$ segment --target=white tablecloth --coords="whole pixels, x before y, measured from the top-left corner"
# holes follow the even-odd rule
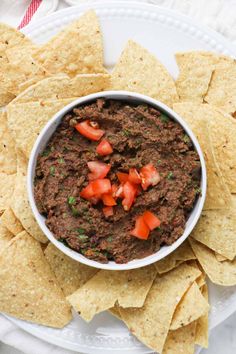
[[[136,0],[136,2],[147,2],[174,9],[192,17],[214,29],[230,39],[236,46],[236,0],[149,0]],[[4,343],[12,346],[27,354],[73,354],[74,352],[62,349],[47,343],[30,335],[17,327],[5,318],[0,315],[0,340]],[[19,25],[31,0],[14,1],[10,0],[0,0],[0,22],[2,21],[16,27]],[[32,21],[36,20],[41,17],[54,11],[70,6],[71,3],[78,4],[86,2],[87,0],[44,0],[35,15],[33,16]],[[92,0],[96,3],[103,0]],[[125,1],[134,1],[132,0],[122,0]]]

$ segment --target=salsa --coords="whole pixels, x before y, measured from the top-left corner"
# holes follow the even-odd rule
[[[65,115],[37,161],[34,192],[38,209],[46,218],[46,224],[55,237],[69,247],[89,258],[104,263],[111,261],[125,263],[134,259],[146,257],[156,252],[164,245],[170,245],[182,235],[190,212],[200,191],[201,170],[200,159],[189,137],[178,123],[151,106],[140,104],[132,104],[116,100],[99,99],[94,102],[74,108],[71,112]]]

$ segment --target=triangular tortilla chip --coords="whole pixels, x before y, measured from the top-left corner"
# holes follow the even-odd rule
[[[202,295],[196,282],[194,282],[181,300],[177,307],[173,316],[170,328],[171,330],[175,330],[182,327],[187,325],[196,320],[207,313],[209,309],[209,304]]]
[[[89,322],[94,316],[94,315],[111,308],[115,305],[116,301],[118,301],[119,305],[125,307],[142,307],[147,296],[148,292],[151,287],[156,274],[155,267],[151,266],[141,268],[127,271],[119,271],[117,272],[101,270],[83,286],[74,293],[67,297],[68,300],[74,308],[80,314],[82,318]]]
[[[4,212],[1,217],[1,222],[13,235],[17,235],[19,233],[23,231],[23,228],[19,220],[18,220],[10,207],[8,207]]]
[[[48,326],[63,328],[72,318],[69,305],[66,301],[61,290],[57,284],[56,280],[44,256],[39,243],[29,236],[26,232],[22,232],[12,240],[0,255],[0,311],[24,320]]]
[[[7,123],[7,117],[6,112],[1,112],[0,115],[0,172],[9,174],[13,174],[16,173],[16,158],[15,147],[15,143],[9,131]]]
[[[203,151],[205,159],[207,171],[207,194],[204,209],[221,209],[230,208],[231,204],[231,195],[222,174],[216,161],[215,160],[211,145],[210,146],[207,128],[207,120],[212,118],[212,110],[208,105],[204,104],[199,104],[187,102],[185,103],[180,103],[174,104],[174,109],[189,125],[193,132],[196,136]]]
[[[189,260],[196,259],[196,258],[187,240],[183,244],[168,256],[161,260],[155,263],[154,264],[159,274],[161,274],[169,271],[185,261]]]
[[[103,66],[103,49],[102,36],[99,23],[98,18],[93,10],[90,10],[83,15],[76,21],[69,25],[34,53],[34,58],[42,64],[47,71],[54,74],[61,73],[66,73],[70,76],[74,76],[81,73],[102,73],[106,72]]]
[[[63,291],[66,296],[70,295],[82,286],[91,278],[98,272],[98,269],[91,267],[85,265],[74,260],[67,256],[58,249],[51,243],[47,247],[44,252],[46,258],[57,279],[57,280]]]
[[[196,322],[196,326],[195,343],[196,344],[200,345],[201,347],[208,348],[208,338],[209,334],[208,327],[209,327],[208,322],[208,313],[205,314],[205,315],[199,318]],[[208,302],[208,289],[206,283],[201,290],[202,294],[207,302]]]
[[[13,234],[6,228],[1,224],[0,225],[0,253],[2,252],[4,248],[8,245],[11,240],[13,236]],[[2,221],[2,217],[0,220]]]
[[[11,198],[13,194],[15,183],[16,178],[16,174],[13,174],[9,175],[5,173],[0,173],[0,213],[1,213],[10,206],[11,202]]]
[[[110,76],[106,74],[84,74],[82,75],[78,75],[71,79],[66,75],[59,75],[50,77],[43,80],[30,87],[25,91],[23,92],[13,100],[12,104],[45,100],[50,100],[63,99],[75,97],[80,97],[85,96],[89,94],[107,89],[110,83]]]
[[[201,273],[200,271],[193,267],[187,265],[184,263],[178,267],[169,272],[162,275],[157,275],[152,287],[148,294],[147,298],[143,307],[139,309],[127,309],[119,308],[122,319],[128,327],[132,334],[133,334],[147,346],[158,352],[162,352],[163,347],[170,328],[171,320],[177,305],[186,291]]]
[[[173,103],[178,101],[178,96],[176,90],[175,84],[173,79],[164,66],[160,63],[156,57],[138,44],[130,40],[127,44],[121,56],[112,73],[112,80],[111,89],[118,90],[124,90],[136,92],[150,96],[172,107]]]
[[[186,326],[173,331],[169,331],[163,350],[162,354],[194,354],[194,343],[196,328],[196,322],[194,322]]]
[[[218,65],[213,74],[207,94],[205,98],[205,101],[211,104],[220,108],[225,112],[234,115],[236,114],[236,79],[235,81],[236,73],[236,60],[232,61],[227,65]]]
[[[216,258],[214,251],[213,251],[204,245],[194,239],[190,238],[190,243],[197,258],[202,267],[212,282],[219,285],[226,286],[231,286],[236,285],[236,260],[230,261],[219,262]]]
[[[29,157],[34,144],[36,139],[40,132],[46,124],[54,115],[56,113],[65,106],[75,99],[72,99],[57,100],[53,101],[37,102],[9,105],[7,109],[8,117],[8,125],[13,136],[16,142],[17,147],[24,153],[26,157]]]

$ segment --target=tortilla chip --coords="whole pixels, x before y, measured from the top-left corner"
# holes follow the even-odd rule
[[[109,311],[111,314],[120,320],[122,320],[120,313],[119,308],[118,306],[115,306],[111,308],[110,307]]]
[[[169,331],[163,350],[162,354],[194,354],[194,343],[196,328],[196,323],[194,322],[184,327],[178,329],[174,331]]]
[[[196,280],[196,282],[200,290],[206,283],[206,278],[205,274],[201,274],[200,277],[199,276]]]
[[[8,207],[4,212],[1,217],[1,222],[4,227],[10,231],[13,235],[17,235],[19,233],[23,231],[23,228],[19,220],[18,220],[10,207]]]
[[[210,52],[198,51],[194,51],[190,52],[184,52],[175,54],[176,59],[179,69],[179,76],[176,82],[176,87],[181,101],[187,101],[203,103],[203,99],[207,92],[213,72],[217,64],[226,62],[224,63],[232,62],[231,58],[223,56],[220,56]]]
[[[34,53],[34,58],[41,63],[48,72],[55,74],[64,72],[71,76],[74,76],[81,73],[104,73],[105,71],[103,64],[103,49],[102,36],[99,23],[98,18],[93,10],[90,10],[83,15],[76,21],[65,28],[58,34],[52,38],[49,42],[45,44]]]
[[[11,198],[13,194],[15,183],[16,178],[16,174],[13,174],[9,175],[5,173],[0,173],[0,213],[1,213],[10,206],[11,202]]]
[[[17,147],[24,153],[26,157],[29,157],[33,146],[37,137],[42,129],[46,124],[54,115],[56,113],[65,106],[74,100],[74,98],[70,99],[40,102],[36,102],[17,104],[12,104],[7,107],[8,119],[8,125],[13,136],[15,140]]]
[[[206,314],[209,310],[209,304],[202,295],[196,282],[194,282],[183,297],[177,307],[173,316],[170,328],[170,330],[175,330],[182,327],[187,325],[196,320],[200,317]]]
[[[227,258],[224,256],[223,256],[220,254],[216,252],[215,251],[215,256],[217,260],[217,261],[222,262],[226,260],[228,260],[228,258]]]
[[[2,85],[1,83],[0,92],[0,105],[1,107],[4,106],[10,102],[14,99],[15,95],[11,94],[13,93],[8,92],[8,86]],[[1,72],[0,74],[0,81],[2,81],[1,78],[2,80]]]
[[[196,258],[190,246],[188,241],[186,240],[182,245],[169,255],[163,259],[155,263],[154,264],[159,274],[161,274],[169,271],[185,261],[189,260],[196,259]]]
[[[2,252],[4,248],[8,245],[11,240],[13,236],[9,230],[5,228],[1,223],[0,225],[0,253]],[[2,217],[1,220],[2,222]]]
[[[211,119],[213,113],[211,107],[205,104],[199,104],[187,102],[185,103],[180,103],[174,104],[174,109],[178,114],[182,116],[184,120],[188,123],[193,132],[197,137],[204,154],[206,164],[207,172],[207,182],[208,184],[206,201],[204,207],[205,210],[210,209],[225,209],[230,208],[231,204],[231,195],[217,163],[216,162],[209,141],[207,129],[207,120]]]
[[[205,314],[205,315],[199,318],[196,322],[196,326],[195,343],[196,344],[200,345],[201,347],[208,348],[208,338],[209,334],[208,327],[208,313]],[[204,285],[202,289],[202,294],[207,302],[208,302],[208,290],[207,285]]]
[[[132,91],[147,95],[165,103],[166,104],[172,107],[173,103],[178,101],[178,97],[174,81],[164,66],[160,63],[156,57],[138,44],[130,40],[129,40],[121,56],[112,73],[112,82],[111,89]]]
[[[210,120],[208,124],[210,140],[215,158],[224,176],[226,182],[231,192],[232,193],[236,193],[236,138],[236,120],[229,115],[217,110],[212,108],[214,116]]]
[[[229,210],[213,210],[203,211],[202,215],[192,233],[191,232],[191,237],[202,243],[207,246],[211,249],[229,259],[229,260],[233,260],[236,255],[236,222],[235,209],[233,208]]]
[[[213,74],[207,94],[205,98],[205,101],[211,104],[220,108],[225,112],[234,115],[236,111],[236,83],[235,79],[236,75],[236,62],[235,60],[227,65],[218,65]]]
[[[83,285],[98,272],[98,269],[91,267],[87,266],[72,259],[64,254],[59,250],[51,243],[47,247],[44,252],[46,258],[57,279],[57,280],[63,291],[66,296],[70,295]]]
[[[8,174],[12,174],[16,173],[16,161],[15,144],[13,139],[8,129],[7,122],[7,117],[6,112],[1,112],[0,115],[0,168],[0,172]]]
[[[27,162],[24,157],[18,154],[18,159],[17,174],[14,192],[11,204],[11,207],[15,215],[28,233],[37,240],[43,243],[47,242],[47,237],[43,233],[39,227],[34,217],[29,204],[26,183],[27,166]]]
[[[105,90],[109,85],[110,80],[110,76],[106,74],[86,74],[82,75],[78,75],[71,79],[66,75],[55,76],[47,78],[30,87],[25,91],[21,93],[18,97],[16,97],[12,103],[20,103],[53,99],[53,100],[85,96],[92,93]]]
[[[24,231],[12,239],[8,246],[3,251],[0,255],[0,311],[24,320],[48,326],[60,328],[64,327],[72,318],[69,305],[68,305],[60,288],[57,284],[56,280],[44,256],[39,243],[32,238]]]
[[[142,268],[126,271],[117,271],[119,272],[101,270],[83,286],[71,295],[67,297],[68,300],[74,308],[86,321],[90,321],[97,314],[113,307],[118,300],[119,305],[125,307],[142,307],[145,301],[147,295],[151,287],[156,274],[155,267],[151,266]]]
[[[169,272],[162,275],[157,275],[152,287],[147,296],[144,306],[139,309],[126,309],[120,308],[120,312],[122,319],[128,327],[132,334],[133,334],[147,346],[158,352],[162,352],[162,350],[168,334],[173,314],[179,302],[186,291],[200,274],[200,271],[183,263],[178,267]]]
[[[16,29],[3,23],[0,23],[0,53],[1,57],[6,57],[6,53],[5,55],[6,50],[20,45],[22,46],[26,46],[31,45],[32,42],[21,32],[16,30]]]
[[[194,239],[190,238],[190,243],[197,258],[199,262],[210,279],[214,284],[225,286],[231,286],[236,285],[236,260],[232,261],[228,261],[220,262],[216,259],[214,251],[213,251],[204,245]]]

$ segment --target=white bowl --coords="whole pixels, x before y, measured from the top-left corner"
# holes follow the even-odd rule
[[[184,120],[172,110],[164,104],[147,96],[140,94],[123,91],[106,91],[93,94],[77,99],[56,113],[43,129],[37,139],[32,150],[28,166],[27,185],[29,200],[33,213],[39,225],[43,232],[47,237],[57,248],[68,256],[77,261],[96,268],[111,270],[124,270],[137,268],[145,266],[160,260],[168,255],[181,245],[191,232],[199,219],[205,201],[207,180],[206,173],[206,168],[202,151],[194,134]],[[113,261],[109,261],[106,265],[87,258],[81,254],[69,248],[57,240],[45,224],[45,217],[40,214],[37,208],[34,198],[34,183],[35,169],[38,156],[44,149],[47,143],[61,121],[65,114],[77,106],[88,103],[97,99],[101,98],[121,100],[127,101],[133,103],[146,103],[158,109],[169,116],[180,124],[191,139],[196,150],[200,158],[202,172],[201,177],[201,193],[187,221],[183,235],[170,246],[163,246],[160,250],[153,254],[144,258],[131,261],[125,264],[118,264]]]

